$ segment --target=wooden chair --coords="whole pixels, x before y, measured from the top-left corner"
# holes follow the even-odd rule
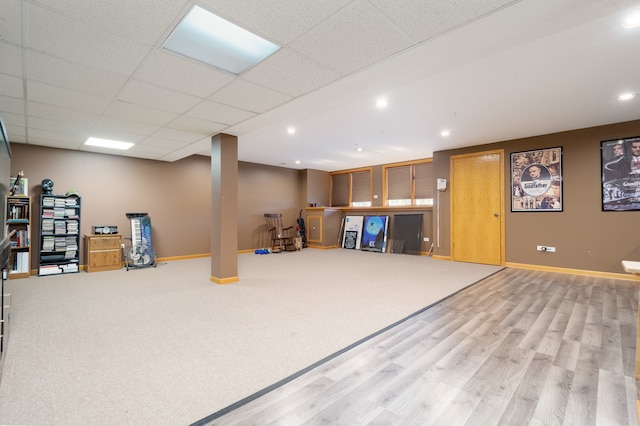
[[[269,231],[272,245],[271,250],[272,253],[277,253],[283,251],[295,251],[294,238],[295,238],[293,226],[283,227],[282,220],[282,214],[264,214],[268,231]]]

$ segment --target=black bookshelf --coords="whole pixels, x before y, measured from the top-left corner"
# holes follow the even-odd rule
[[[81,198],[77,195],[62,195],[40,194],[40,220],[38,270],[38,276],[45,276],[79,272],[80,235]]]

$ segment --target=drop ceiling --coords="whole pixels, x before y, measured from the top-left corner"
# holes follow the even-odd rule
[[[0,16],[0,110],[11,142],[175,162],[190,155],[208,155],[211,135],[225,133],[238,136],[238,158],[243,161],[300,169],[337,170],[431,157],[434,151],[640,119],[640,98],[622,103],[615,99],[622,92],[640,93],[640,28],[626,30],[619,25],[627,13],[640,11],[639,0],[401,0],[271,0],[144,0],[3,0]],[[196,4],[283,47],[274,54],[238,76],[162,49],[162,44],[181,18]],[[134,147],[122,153],[83,145],[89,136],[135,142]],[[374,107],[379,96],[389,100],[386,109]],[[445,128],[451,132],[447,138],[440,135]]]

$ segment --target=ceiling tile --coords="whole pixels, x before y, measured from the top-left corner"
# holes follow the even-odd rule
[[[205,65],[164,50],[154,50],[145,60],[135,74],[135,79],[179,92],[204,98],[230,82],[236,77],[228,73],[221,71],[214,67]]]
[[[215,122],[219,122],[225,124],[232,125],[244,120],[254,115],[251,112],[209,101],[203,101],[186,114],[189,116],[206,120],[215,120]]]
[[[27,99],[31,101],[73,109],[75,109],[86,112],[93,112],[100,113],[109,105],[110,99],[106,98],[68,90],[33,81],[27,82]]]
[[[3,95],[16,98],[22,98],[24,94],[23,87],[23,82],[21,78],[4,74],[0,74],[0,95]]]
[[[181,116],[167,124],[167,127],[175,128],[179,130],[191,131],[200,133],[204,135],[215,135],[229,126],[224,124],[188,116]]]
[[[118,92],[127,80],[126,76],[111,73],[82,65],[76,64],[35,51],[26,50],[26,74],[28,79],[37,81],[54,86],[65,88],[80,92],[111,98],[115,97]]]
[[[118,100],[162,110],[178,114],[184,113],[200,101],[202,99],[193,96],[172,91],[161,87],[148,84],[141,81],[131,80],[124,88],[118,96]]]
[[[166,154],[185,147],[189,145],[191,142],[180,141],[155,137],[147,137],[142,141],[134,146],[139,149],[144,149],[158,153]]]
[[[112,149],[101,147],[82,144],[77,149],[81,151],[91,152],[98,153],[106,154],[110,155],[129,156],[129,150],[123,150],[125,151],[120,150]]]
[[[275,8],[272,2],[226,0],[201,0],[200,3],[207,9],[232,22],[258,34],[274,42],[286,45],[338,11],[353,0],[290,0],[278,1]]]
[[[28,127],[28,136],[31,141],[31,138],[44,139],[63,143],[67,146],[72,146],[76,149],[85,142],[89,135],[88,133],[84,133],[80,131],[76,132],[58,132],[50,130],[45,130]]]
[[[120,0],[84,0],[80,1],[74,0],[47,0],[46,5],[77,19],[87,22],[146,44],[155,45],[159,40],[175,22],[177,16],[188,2],[172,0],[146,0],[142,1]]]
[[[22,51],[20,47],[0,42],[0,59],[0,73],[2,73],[21,77],[23,75],[22,58]]]
[[[344,74],[348,74],[377,62],[409,47],[414,44],[412,40],[404,34],[381,13],[364,0],[359,0],[352,3],[293,42],[290,47]]]
[[[51,135],[42,133],[38,135],[29,135],[29,139],[28,144],[31,145],[50,147],[61,149],[77,150],[82,148],[82,144],[75,141],[71,141],[67,139],[56,139],[56,137],[51,137]]]
[[[25,104],[23,100],[19,98],[4,96],[0,95],[0,104],[2,105],[3,115],[7,112],[14,113],[23,114],[24,110]]]
[[[244,79],[286,94],[295,97],[316,89],[338,79],[340,75],[334,70],[310,58],[290,49],[283,48],[242,75]]]
[[[94,127],[92,132],[92,136],[120,140],[126,139],[127,141],[136,142],[153,133],[159,129],[160,126],[108,116],[103,116]]]
[[[159,160],[166,161],[175,161],[187,157],[191,155],[205,153],[211,153],[211,138],[206,138],[194,143],[158,158]]]
[[[237,79],[231,83],[212,95],[209,99],[213,101],[253,112],[260,113],[273,108],[288,101],[291,97],[275,91],[265,88],[253,83],[241,79]]]
[[[179,141],[187,143],[191,143],[196,141],[202,139],[206,134],[197,133],[184,131],[171,128],[164,127],[159,129],[151,136],[154,138],[162,139],[166,140]]]
[[[86,122],[84,125],[63,121],[52,120],[43,118],[30,117],[28,123],[30,132],[34,129],[59,133],[72,134],[84,134],[88,135],[91,131],[92,126]]]
[[[99,114],[89,112],[82,110],[77,110],[29,101],[31,102],[27,102],[27,107],[30,117],[44,118],[73,123],[78,123],[78,125],[84,125],[84,123],[93,123],[97,122],[99,118]]]
[[[23,125],[19,127],[7,125],[5,126],[10,143],[26,143],[26,129]]]
[[[0,41],[8,42],[18,45],[22,43],[23,36],[22,27],[22,8],[20,0],[2,0],[2,7],[0,7]]]
[[[153,159],[155,160],[157,158],[170,153],[176,150],[185,147],[181,144],[174,146],[176,147],[166,146],[158,146],[151,144],[136,144],[127,150],[127,156],[133,155],[137,157]]]
[[[166,124],[177,117],[177,114],[152,108],[137,105],[124,101],[115,101],[105,110],[104,115],[110,117],[114,117],[128,120],[135,116],[135,120],[142,123],[151,124],[162,126]]]
[[[26,123],[25,114],[18,114],[8,113],[4,112],[2,116],[5,126],[12,127],[24,127]]]
[[[370,0],[371,3],[414,40],[420,42],[431,38],[469,22],[519,0],[475,0],[471,2],[465,1],[438,0],[401,2],[390,0]]]
[[[27,40],[29,47],[72,62],[114,73],[131,74],[152,48],[135,43],[84,22],[74,20],[29,2],[25,5],[28,9],[27,29],[29,36]]]

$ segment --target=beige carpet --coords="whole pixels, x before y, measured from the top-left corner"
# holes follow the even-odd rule
[[[425,257],[342,250],[305,250],[298,252],[265,255],[245,254],[239,256],[239,282],[222,286],[211,283],[209,258],[169,262],[155,268],[52,276],[8,281],[6,290],[13,294],[13,306],[10,310],[10,332],[0,384],[0,423],[50,425],[176,425],[192,423],[258,391],[431,304],[501,269],[497,267],[435,260]]]

